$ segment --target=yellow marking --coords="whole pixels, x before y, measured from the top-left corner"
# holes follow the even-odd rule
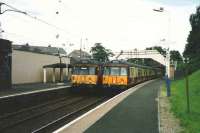
[[[97,76],[95,75],[72,75],[72,83],[77,84],[96,84],[97,82]]]
[[[127,76],[112,76],[108,75],[110,76],[103,76],[103,84],[112,85],[127,85],[128,84],[128,80]]]

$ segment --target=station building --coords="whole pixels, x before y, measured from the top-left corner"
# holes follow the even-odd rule
[[[34,83],[38,83],[43,82],[43,66],[51,64],[61,63],[58,55],[58,50],[61,55],[66,55],[65,49],[61,48],[54,47],[48,46],[49,47],[35,46],[31,46],[27,44],[24,45],[12,45],[12,84],[17,84]],[[52,70],[48,68],[46,76],[47,82],[51,82],[52,80]],[[65,56],[66,57],[61,58],[61,62],[66,64],[70,64],[70,60],[69,58]],[[55,79],[59,81],[59,69],[56,69]],[[64,70],[64,74],[63,76],[64,80],[67,79],[67,74],[66,70]]]

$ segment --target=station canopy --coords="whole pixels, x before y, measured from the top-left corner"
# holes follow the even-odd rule
[[[56,64],[51,64],[43,66],[43,68],[67,68],[72,66],[70,64],[60,63],[54,63]]]

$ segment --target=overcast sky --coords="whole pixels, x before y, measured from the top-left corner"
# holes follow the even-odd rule
[[[195,12],[196,7],[199,5],[199,0],[123,0],[27,0],[3,0],[1,1],[27,12],[31,15],[46,21],[54,26],[48,25],[36,20],[19,13],[11,12],[7,12],[0,16],[2,28],[4,30],[3,37],[12,41],[18,44],[29,43],[32,45],[48,46],[50,44],[53,46],[61,46],[64,42],[69,49],[69,43],[72,43],[76,45],[70,47],[70,50],[80,48],[80,41],[82,37],[83,46],[88,50],[97,42],[101,42],[105,47],[115,51],[135,49],[144,49],[151,46],[160,45],[166,48],[168,43],[171,49],[179,50],[182,54],[188,34],[191,29],[189,19],[190,14]],[[157,9],[160,7],[164,7],[164,12],[156,12],[151,9]],[[161,42],[164,38],[166,42]],[[59,34],[58,38],[55,37]],[[57,28],[53,27],[57,26]]]

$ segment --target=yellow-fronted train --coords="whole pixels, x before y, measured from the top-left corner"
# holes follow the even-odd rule
[[[163,69],[133,64],[128,62],[119,60],[115,60],[104,63],[100,63],[93,61],[84,60],[77,63],[72,66],[72,74],[71,79],[73,88],[80,88],[78,87],[85,88],[95,88],[114,89],[123,90],[142,82],[156,78],[161,77],[163,73]]]
[[[100,85],[101,85],[102,80],[101,76],[102,78],[102,68],[100,63],[90,60],[80,60],[82,61],[75,63],[77,64],[72,65],[72,73],[71,77],[72,87],[75,88],[83,87],[88,88],[96,87]]]
[[[125,89],[135,85],[142,82],[153,79],[154,78],[161,77],[162,75],[162,69],[158,68],[155,68],[147,66],[138,65],[130,63],[129,63],[125,61],[113,60],[115,61],[106,62],[108,63],[103,64],[103,76],[102,74],[103,79],[102,84],[104,88],[108,88],[110,87],[118,89]]]

